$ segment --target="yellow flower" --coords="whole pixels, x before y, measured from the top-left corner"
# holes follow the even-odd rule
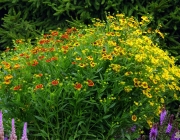
[[[82,60],[82,58],[80,57],[76,57],[76,60]]]
[[[9,80],[5,80],[3,83],[8,85],[9,84],[12,82],[8,79]]]
[[[152,106],[154,106],[154,102],[149,101],[149,104]]]
[[[120,71],[120,67],[122,67],[118,64],[111,64],[110,66],[115,72],[119,72]]]
[[[152,94],[148,93],[145,95],[149,98],[152,98]]]
[[[176,93],[174,93],[174,96],[175,100],[178,100],[178,97]]]
[[[93,57],[91,56],[87,56],[87,59],[93,61]]]
[[[143,88],[148,88],[148,83],[146,82],[142,82],[141,85]]]
[[[82,67],[82,68],[86,66],[86,64],[82,63],[81,62],[78,66]]]
[[[152,128],[153,122],[152,121],[148,119],[147,122],[150,128]]]
[[[132,115],[131,119],[133,120],[131,121],[135,121],[133,122],[137,121],[137,116],[136,115]]]
[[[133,90],[132,89],[130,86],[125,86],[124,89],[126,93],[127,91],[127,93]]]
[[[143,21],[148,22],[150,21],[148,17],[147,16],[143,16],[141,17]]]
[[[20,59],[16,56],[15,55],[12,59],[11,57],[11,60],[15,60],[15,61]]]

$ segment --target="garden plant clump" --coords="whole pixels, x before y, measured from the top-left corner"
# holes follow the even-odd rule
[[[63,32],[59,29],[48,34],[44,34],[41,38],[37,38],[37,45],[33,47],[30,43],[26,43],[20,39],[14,41],[14,49],[6,49],[2,56],[0,67],[0,90],[1,108],[8,111],[5,116],[7,120],[12,117],[16,117],[20,122],[28,121],[29,139],[38,139],[42,138],[47,140],[56,139],[70,140],[79,139],[83,140],[90,139],[99,139],[108,140],[117,137],[121,138],[121,129],[126,128],[130,128],[137,124],[138,129],[143,126],[147,128],[152,127],[152,122],[157,119],[161,111],[162,106],[175,100],[179,100],[177,94],[180,90],[179,84],[180,72],[180,68],[175,65],[175,59],[159,48],[157,40],[158,36],[164,38],[164,36],[160,31],[158,26],[155,31],[147,27],[152,18],[149,16],[142,16],[142,20],[139,22],[132,17],[126,17],[122,14],[117,14],[114,16],[108,15],[106,23],[97,19],[93,19],[93,26],[83,27],[79,29],[72,27]],[[133,134],[133,138],[139,138],[138,132]],[[19,125],[16,130],[20,130]]]

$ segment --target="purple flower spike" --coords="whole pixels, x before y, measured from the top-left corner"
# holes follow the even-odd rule
[[[174,115],[171,115],[169,121],[166,131],[166,133],[170,133],[172,129],[172,124]]]
[[[0,110],[0,139],[4,140],[4,133],[3,122],[2,118],[3,118],[2,112]]]
[[[158,136],[158,131],[157,124],[154,124],[150,131],[150,137],[149,135],[150,139],[151,140],[156,140],[157,134]]]
[[[172,125],[169,123],[166,130],[166,133],[170,133],[172,129]]]
[[[17,138],[15,130],[15,126],[14,119],[12,119],[12,130],[10,135],[10,139],[8,140],[17,140]]]
[[[164,121],[167,114],[167,112],[163,106],[160,116],[160,125],[162,125]]]
[[[23,134],[21,140],[28,140],[27,135],[27,123],[28,122],[24,123]]]

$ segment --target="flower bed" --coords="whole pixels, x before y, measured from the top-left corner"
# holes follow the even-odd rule
[[[152,127],[153,120],[158,118],[161,111],[162,105],[167,104],[175,100],[179,100],[177,93],[180,89],[179,85],[180,69],[175,64],[175,59],[159,48],[157,41],[158,37],[164,37],[158,28],[154,31],[147,27],[152,18],[147,16],[142,16],[141,23],[132,17],[126,17],[122,14],[118,14],[114,16],[108,15],[107,23],[94,18],[94,25],[77,29],[73,27],[68,29],[64,33],[59,30],[53,31],[37,39],[37,45],[33,47],[30,43],[26,43],[22,40],[15,40],[15,49],[10,51],[8,49],[2,55],[3,59],[1,63],[1,77],[0,85],[2,94],[0,96],[3,108],[8,110],[7,114],[7,118],[16,116],[20,123],[26,121],[29,123],[28,127],[30,131],[32,139],[65,139],[69,140],[78,139],[112,139],[117,136],[121,128],[130,128],[135,124],[139,129],[143,126],[147,128]],[[133,137],[138,138],[139,134],[135,133]]]

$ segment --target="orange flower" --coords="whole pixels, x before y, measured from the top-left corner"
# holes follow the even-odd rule
[[[20,65],[19,64],[15,64],[14,67],[16,69],[20,68]]]
[[[58,32],[56,31],[54,31],[52,32],[51,33],[52,36],[57,36],[58,34]]]
[[[52,56],[51,61],[55,60],[59,60],[58,59],[57,57],[53,57]]]
[[[68,46],[62,46],[62,50],[68,50]]]
[[[41,60],[45,57],[42,55],[43,56],[39,56],[38,59]]]
[[[77,82],[74,86],[75,89],[80,90],[82,88],[82,84],[78,83]]]
[[[13,78],[13,76],[9,74],[10,75],[6,75],[4,78],[5,82],[7,80],[9,80]]]
[[[55,51],[55,49],[56,48],[52,47],[50,48],[49,49],[50,53],[51,52]]]
[[[94,86],[94,82],[91,80],[87,80],[88,82],[88,86],[92,86],[90,87]]]
[[[50,41],[46,39],[42,39],[39,41],[39,44],[43,45],[41,44],[46,44],[50,42]]]
[[[43,88],[43,85],[41,84],[39,84],[35,86],[35,89],[39,89]]]
[[[54,80],[50,83],[54,86],[58,85],[59,81],[58,80]]]
[[[47,59],[46,62],[51,62],[51,59]]]
[[[63,39],[68,39],[68,34],[64,34],[60,37]]]
[[[32,66],[34,66],[38,65],[39,62],[37,60],[33,60]]]
[[[72,62],[73,65],[77,63],[76,62]]]
[[[137,121],[137,116],[136,115],[132,115],[132,119],[133,121]]]
[[[19,84],[18,86],[16,86],[12,89],[15,90],[19,90],[21,88]]]

